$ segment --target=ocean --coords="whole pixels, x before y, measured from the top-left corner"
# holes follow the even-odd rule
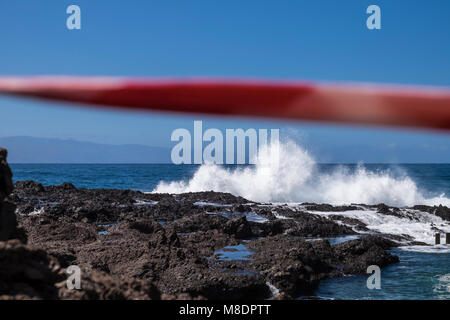
[[[265,168],[258,164],[254,165],[228,166],[153,164],[11,164],[15,180],[34,180],[46,185],[56,185],[66,182],[72,182],[76,187],[89,188],[111,188],[140,190],[144,192],[183,192],[209,190],[230,192],[257,201],[280,203],[315,202],[337,204],[363,203],[368,204],[384,203],[401,207],[419,204],[436,205],[450,205],[450,164],[318,164],[303,158],[300,165],[286,165],[281,162],[280,167],[275,170]],[[450,248],[444,245],[439,247],[421,247],[405,249],[394,249],[393,253],[399,256],[401,262],[383,269],[381,275],[381,290],[369,290],[366,285],[367,275],[347,276],[322,281],[315,294],[322,299],[450,299]],[[385,231],[404,226],[393,218],[379,215],[375,218],[367,216],[365,222],[375,221],[377,230]],[[405,221],[405,233],[418,237],[434,224],[424,220],[411,225],[411,221]]]
[[[286,202],[320,202],[336,204],[343,203],[362,203],[371,204],[384,203],[393,205],[408,206],[419,204],[446,204],[450,195],[450,164],[319,164],[315,164],[315,170],[309,169],[311,174],[311,182],[305,181],[280,180],[277,182],[286,187],[277,198],[270,194],[264,199],[248,197],[247,192],[240,192],[240,184],[244,188],[258,180],[267,179],[269,183],[274,177],[273,173],[259,175],[254,165],[230,165],[214,166],[159,164],[10,164],[14,174],[13,180],[34,180],[46,185],[57,185],[67,181],[81,188],[111,188],[139,190],[145,192],[159,191],[166,192],[200,191],[205,190],[225,191],[244,196],[259,201]],[[331,194],[328,199],[322,194],[312,196],[308,193],[321,192],[330,193],[335,192],[343,197],[341,201]],[[288,195],[295,192],[296,187],[300,191],[309,190],[307,194]],[[391,192],[400,193],[396,199],[385,195]],[[212,175],[198,176],[208,170]],[[316,186],[319,179],[328,180]],[[345,186],[345,190],[338,190],[341,183]],[[373,194],[366,194],[358,198],[359,194],[370,192]],[[296,175],[296,171],[286,173]],[[354,201],[344,201],[349,198]]]

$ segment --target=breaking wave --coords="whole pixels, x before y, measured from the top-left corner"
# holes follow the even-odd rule
[[[168,193],[177,193],[207,191],[228,192],[257,202],[288,202],[292,203],[306,202],[327,203],[336,205],[355,203],[374,204],[383,203],[394,206],[412,206],[417,204],[450,206],[450,199],[443,195],[435,197],[426,197],[419,189],[416,183],[407,175],[397,176],[388,171],[380,172],[373,172],[366,169],[362,164],[355,171],[341,166],[330,172],[321,172],[316,162],[310,154],[291,140],[284,143],[277,143],[261,148],[254,166],[230,169],[223,166],[205,164],[200,167],[189,181],[160,182],[153,192]]]

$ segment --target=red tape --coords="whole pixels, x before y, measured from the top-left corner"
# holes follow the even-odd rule
[[[103,106],[138,109],[224,115],[249,116],[354,124],[395,126],[450,130],[450,90],[446,88],[437,88],[351,84],[347,85],[325,84],[306,82],[290,82],[200,79],[183,79],[169,80],[81,77],[0,77],[0,93]]]

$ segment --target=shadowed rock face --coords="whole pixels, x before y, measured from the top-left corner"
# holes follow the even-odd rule
[[[7,159],[7,150],[0,148],[0,241],[8,240],[16,228],[17,224],[16,218],[14,213],[15,207],[11,202],[5,201],[6,197],[11,193],[13,189],[12,180],[12,174],[10,169],[6,161]]]
[[[4,199],[7,196],[13,191],[12,174],[7,162],[7,150],[2,148],[0,148],[0,199]]]
[[[12,173],[7,162],[7,150],[0,147],[0,241],[3,241],[11,239],[18,239],[22,241],[22,242],[26,242],[26,237],[22,229],[17,229],[17,221],[16,217],[15,212],[16,207],[14,203],[9,200],[8,197],[12,192],[13,190]]]
[[[372,265],[376,265],[382,268],[391,264],[399,262],[398,257],[390,254],[385,251],[397,245],[393,241],[378,237],[370,236],[367,237],[338,244],[333,247],[334,254],[337,260],[341,263],[343,267],[342,269],[344,273],[349,274],[363,273],[366,272],[368,266]]]
[[[58,264],[57,260],[48,256],[45,251],[32,249],[24,245],[26,239],[22,230],[18,228],[15,212],[16,206],[7,198],[13,190],[12,174],[7,162],[7,151],[0,148],[0,297],[5,299],[12,298],[20,299],[22,298],[31,299],[35,298],[52,299],[57,298],[57,290],[54,284],[60,275],[56,271]]]
[[[159,299],[160,294],[156,287],[149,281],[120,276],[115,276],[99,271],[81,272],[81,290],[72,290],[67,288],[67,277],[65,269],[61,268],[58,259],[48,254],[44,250],[36,249],[31,246],[24,245],[17,240],[11,240],[4,242],[0,242],[0,299],[72,299],[82,300],[103,299]]]
[[[58,291],[54,284],[64,279],[64,275],[59,272],[58,262],[55,258],[49,257],[45,251],[31,248],[21,243],[17,240],[11,240],[4,242],[0,242],[0,298],[5,299],[56,299],[58,295]]]

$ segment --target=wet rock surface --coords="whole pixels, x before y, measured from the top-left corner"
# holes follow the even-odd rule
[[[441,205],[437,206],[436,206],[417,205],[412,208],[414,209],[427,212],[431,214],[433,214],[442,218],[443,220],[450,221],[450,208]]]
[[[27,219],[22,220],[24,228],[18,223],[15,210],[16,206],[9,197],[13,190],[12,173],[6,161],[7,155],[6,149],[0,149],[0,300],[37,299],[75,299],[79,300],[106,299],[161,299],[160,292],[154,284],[148,280],[112,274],[98,270],[84,270],[81,274],[80,290],[69,289],[67,269],[63,265],[68,265],[77,259],[75,248],[80,247],[97,240],[97,234],[94,226],[81,222],[74,222],[63,217],[55,217],[50,213],[46,213],[41,216],[35,215],[27,215]],[[32,182],[20,184],[19,194],[25,189],[30,191],[33,198],[36,193],[45,191],[42,185]],[[66,184],[60,187],[73,190],[73,186]],[[34,210],[34,204],[29,204],[28,209]]]
[[[368,266],[372,265],[376,265],[381,268],[400,261],[397,257],[386,252],[386,250],[396,246],[396,243],[390,240],[384,238],[373,236],[368,236],[357,240],[353,240],[335,245],[333,248],[334,255],[336,259],[342,266],[342,271],[347,274],[363,273],[366,272]]]
[[[17,205],[16,213],[21,226],[26,232],[28,243],[22,250],[39,250],[46,270],[44,286],[38,286],[35,293],[26,292],[24,297],[48,299],[180,299],[185,298],[208,299],[266,299],[275,296],[285,299],[305,294],[312,295],[320,280],[349,273],[362,273],[369,264],[387,265],[399,261],[385,250],[397,244],[379,237],[368,237],[333,246],[326,240],[312,241],[308,239],[353,235],[357,233],[349,221],[337,221],[285,206],[274,209],[230,194],[209,192],[174,195],[162,194],[146,194],[131,190],[79,189],[68,183],[57,186],[45,186],[33,181],[16,182],[14,191],[10,197]],[[83,290],[70,290],[63,284],[67,276],[63,271],[71,265],[79,266],[82,271]],[[314,209],[329,210],[329,206],[307,204]],[[16,297],[20,290],[11,290],[10,296]],[[354,210],[352,206],[338,208],[338,210]],[[22,261],[26,264],[37,257]]]
[[[365,273],[369,265],[387,266],[399,260],[387,251],[405,238],[382,234],[368,235],[368,227],[357,219],[331,214],[326,217],[312,212],[343,212],[360,209],[362,205],[333,207],[325,204],[304,204],[297,208],[259,204],[226,193],[204,192],[175,195],[163,194],[146,194],[138,191],[103,189],[80,189],[68,183],[57,186],[45,186],[33,181],[16,181],[13,191],[9,169],[0,149],[1,220],[0,263],[0,297],[4,299],[269,299],[288,299],[302,295],[311,296],[322,279],[350,274]],[[80,266],[81,274],[81,290],[67,289],[67,268],[72,265]],[[395,208],[379,205],[366,207],[388,215],[400,214]],[[419,209],[445,218],[448,208],[427,207]],[[352,236],[353,240],[331,245],[327,238]]]

